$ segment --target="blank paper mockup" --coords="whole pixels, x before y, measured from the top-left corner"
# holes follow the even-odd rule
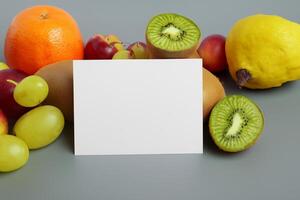
[[[89,60],[73,62],[74,88],[74,135],[75,155],[116,155],[139,154],[180,154],[203,153],[202,108],[202,63],[200,59],[140,60],[132,60]]]

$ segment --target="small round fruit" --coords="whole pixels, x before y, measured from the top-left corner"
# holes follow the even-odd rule
[[[89,60],[92,59],[112,59],[113,56],[118,50],[114,44],[110,43],[109,42],[104,36],[100,34],[96,34],[88,40],[85,46],[84,51],[84,58]]]
[[[206,120],[207,120],[210,113],[215,104],[225,97],[225,92],[224,88],[218,78],[204,68],[203,69],[203,119]]]
[[[15,135],[25,141],[29,148],[30,149],[37,149],[46,146],[54,141],[61,133],[64,127],[64,117],[61,111],[57,108],[49,105],[40,106],[28,112],[21,117],[16,123],[13,129]]]
[[[203,64],[206,69],[213,73],[217,73],[223,71],[227,68],[227,62],[225,50],[225,46],[226,38],[221,35],[215,34],[207,37],[202,41],[199,48],[198,49],[199,56],[203,59]]]
[[[6,63],[0,62],[0,70],[9,69],[8,65],[4,64]]]
[[[133,52],[131,51],[126,50],[123,50],[119,51],[115,54],[114,55],[112,59],[133,59],[134,57]]]
[[[29,156],[29,151],[27,146],[25,142],[17,137],[12,135],[0,135],[0,172],[8,172],[16,170],[20,168],[26,164],[28,160]]]
[[[236,95],[226,97],[218,103],[213,109],[210,116],[209,123],[209,130],[212,137],[216,145],[221,149],[228,152],[237,152],[245,150],[252,146],[256,141],[260,135],[263,130],[264,124],[264,119],[263,114],[259,107],[251,100],[244,96]]]
[[[19,82],[15,88],[13,93],[15,101],[20,105],[26,107],[34,107],[38,105],[45,100],[48,94],[49,90],[47,82],[41,77],[36,75],[32,75],[25,78],[20,82]]]
[[[150,21],[147,27],[146,32],[146,36],[147,46],[153,58],[188,58],[196,51],[198,47],[201,34],[198,26],[190,19],[186,17],[177,14],[171,13],[165,13],[153,17]]]
[[[128,46],[127,50],[132,51],[134,55],[135,59],[148,59],[149,57],[149,52],[146,44],[142,42],[135,42]]]

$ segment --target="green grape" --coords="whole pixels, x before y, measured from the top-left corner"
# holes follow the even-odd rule
[[[8,172],[16,170],[23,166],[27,163],[29,156],[29,151],[27,146],[25,142],[15,136],[11,135],[1,135],[0,138],[0,172]]]
[[[121,50],[116,53],[114,55],[112,59],[114,60],[115,59],[131,59],[135,58],[132,56],[134,56],[132,51],[125,50]]]
[[[42,78],[36,75],[32,75],[25,78],[16,85],[13,95],[16,102],[20,105],[26,107],[34,107],[38,105],[45,100],[48,94],[49,90],[47,82]]]
[[[0,70],[2,70],[9,69],[8,65],[2,62],[0,62]]]
[[[26,113],[18,119],[14,126],[13,130],[15,135],[25,141],[29,148],[30,149],[37,149],[46,146],[54,141],[61,133],[64,127],[64,117],[61,111],[57,108],[49,105],[40,106],[33,109]]]

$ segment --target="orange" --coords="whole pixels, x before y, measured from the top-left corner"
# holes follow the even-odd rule
[[[39,69],[46,65],[64,60],[68,60],[83,59],[84,49],[83,39],[78,26],[72,16],[62,9],[51,6],[44,5],[40,6],[36,6],[23,10],[14,18],[9,27],[6,37],[4,51],[5,57],[8,65],[12,68],[20,70],[28,74],[34,74]]]

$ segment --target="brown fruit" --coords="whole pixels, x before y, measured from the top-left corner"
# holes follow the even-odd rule
[[[192,54],[188,57],[188,59],[192,59],[195,58],[195,59],[199,58],[200,60],[200,57],[197,51],[194,51],[194,53],[190,53]],[[159,58],[154,56],[153,54],[149,53],[149,59],[159,59]]]
[[[188,58],[195,58],[195,59],[199,58],[200,60],[200,57],[198,53],[197,52],[196,50],[193,54],[190,54],[192,55]]]
[[[49,88],[49,93],[45,103],[51,105],[58,107],[63,113],[65,117],[68,121],[73,121],[73,61],[69,60],[70,61],[63,61],[48,65],[42,68],[35,73],[47,81]]]
[[[203,69],[203,114],[204,120],[206,120],[211,110],[217,102],[225,97],[225,92],[223,87],[218,78],[204,68]]]

